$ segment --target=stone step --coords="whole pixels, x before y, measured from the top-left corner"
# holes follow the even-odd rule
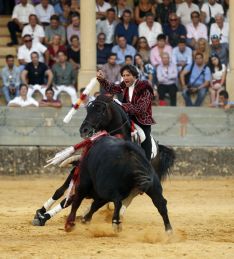
[[[7,15],[1,15],[0,18],[0,26],[4,26],[7,27],[7,23],[11,20],[11,16]]]
[[[0,25],[0,35],[10,35],[9,32],[7,25]]]
[[[2,35],[0,33],[0,48],[3,47],[5,47],[7,43],[8,43],[12,40],[11,39],[9,35],[4,35],[6,34]],[[19,44],[21,41],[21,36],[19,35],[17,37],[18,39]]]

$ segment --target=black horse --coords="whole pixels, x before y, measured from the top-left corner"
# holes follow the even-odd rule
[[[75,195],[72,204],[71,212],[67,219],[65,230],[70,231],[75,224],[76,212],[84,198],[89,197],[94,199],[89,212],[85,215],[84,220],[86,221],[90,221],[94,212],[95,212],[108,202],[114,202],[114,211],[112,221],[113,226],[116,231],[121,231],[120,210],[122,206],[122,202],[135,187],[140,192],[145,192],[152,200],[155,206],[158,210],[163,219],[166,232],[167,231],[172,230],[167,211],[166,201],[162,195],[162,187],[158,177],[150,163],[146,158],[142,149],[138,146],[130,142],[115,137],[105,136],[94,142],[94,143],[87,154],[81,162],[80,167],[80,182],[76,189]]]

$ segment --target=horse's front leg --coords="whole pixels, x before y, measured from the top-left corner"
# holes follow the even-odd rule
[[[117,200],[119,201],[114,201],[114,207],[115,205],[114,212],[112,220],[112,225],[114,232],[121,232],[122,230],[122,225],[120,219],[120,210],[122,206],[122,204],[121,200]]]

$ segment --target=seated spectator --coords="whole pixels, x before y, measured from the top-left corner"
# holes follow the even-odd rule
[[[49,0],[41,0],[41,3],[35,6],[35,11],[38,18],[41,24],[45,27],[49,25],[50,23],[50,18],[54,13],[54,8],[50,3],[49,5]]]
[[[106,79],[109,81],[116,83],[120,83],[121,78],[120,73],[121,66],[116,63],[117,55],[115,53],[111,53],[109,56],[108,61],[107,63],[103,65],[102,70]],[[101,91],[102,90],[105,88],[101,87]]]
[[[148,0],[139,0],[139,4],[135,7],[135,20],[137,24],[141,24],[140,23],[144,22],[147,13],[152,13],[154,18],[155,14],[155,9],[152,3]]]
[[[224,22],[224,18],[222,14],[216,14],[215,17],[215,23],[212,24],[210,30],[210,35],[218,35],[220,39],[220,43],[229,43],[229,24],[228,22]],[[211,36],[210,38],[210,44],[211,42]]]
[[[168,93],[170,97],[170,105],[172,106],[176,106],[176,102],[177,102],[176,98],[177,88],[176,83],[178,75],[177,69],[176,65],[170,62],[170,57],[168,53],[164,52],[162,54],[162,62],[157,68],[157,75],[158,85],[159,105],[165,106],[165,97],[166,93]]]
[[[115,7],[114,5],[114,10],[115,10],[117,18],[120,19],[122,18],[124,13],[126,10],[131,12],[130,13],[131,18],[133,18],[132,11],[133,11],[132,7],[127,4],[127,0],[117,0],[116,3]]]
[[[60,35],[61,39],[61,44],[65,44],[66,40],[66,35],[65,28],[59,24],[59,17],[56,15],[52,15],[50,19],[50,25],[46,27],[45,32],[45,44],[49,45],[50,44],[52,43],[52,39],[53,35]]]
[[[224,14],[224,11],[222,5],[216,2],[216,0],[209,0],[203,4],[201,8],[201,21],[207,25],[208,29],[208,37],[210,34],[210,30],[211,24],[215,22],[215,15],[218,14]]]
[[[100,22],[100,21],[105,19],[106,17],[106,12],[110,7],[111,9],[111,5],[103,0],[96,0],[96,24]]]
[[[177,47],[173,48],[172,53],[172,63],[176,65],[177,67],[178,72],[180,72],[185,66],[193,64],[192,63],[192,52],[191,48],[187,47],[186,44],[186,39],[184,38],[180,38]]]
[[[97,64],[100,68],[103,64],[107,63],[108,57],[111,52],[111,47],[109,45],[105,44],[105,34],[103,33],[99,33],[97,37],[97,55]]]
[[[45,35],[45,34],[44,30],[42,26],[38,24],[38,19],[36,15],[35,14],[31,14],[29,17],[29,24],[25,26],[24,27],[22,33],[22,38],[25,35],[31,35],[32,38],[34,43],[39,42],[43,43]]]
[[[39,61],[43,63],[44,61],[47,65],[49,61],[49,53],[46,47],[39,42],[34,43],[33,44],[31,35],[25,35],[23,36],[23,40],[24,44],[18,48],[18,60],[21,66],[22,64],[23,66],[30,62],[31,62],[31,53],[33,52],[37,52],[39,56]]]
[[[169,19],[169,14],[171,13],[175,13],[176,11],[176,5],[170,0],[163,0],[162,3],[158,3],[157,7],[156,8],[156,18],[160,24],[164,24],[168,23]]]
[[[71,12],[72,14],[77,13],[75,14],[80,14],[80,0],[71,0],[71,7],[70,5]]]
[[[62,104],[60,100],[55,100],[54,97],[54,90],[50,87],[46,89],[45,94],[45,98],[40,101],[39,104],[40,107],[46,107],[61,108],[62,106]]]
[[[56,100],[61,92],[66,92],[71,97],[71,101],[73,105],[76,103],[77,99],[77,95],[75,87],[76,78],[76,74],[71,63],[67,61],[67,57],[65,53],[59,50],[58,55],[58,62],[53,65],[52,70],[53,71],[55,88],[54,89],[55,93],[54,98]]]
[[[117,22],[115,18],[115,10],[112,8],[111,8],[107,10],[106,15],[106,19],[102,21],[101,21],[97,24],[96,29],[97,35],[101,32],[103,32],[106,36],[105,43],[111,46],[113,46],[115,31],[116,25],[117,27]]]
[[[125,10],[122,15],[121,20],[119,24],[117,24],[115,31],[115,38],[117,42],[118,37],[121,35],[125,37],[127,41],[127,44],[134,46],[136,44],[138,36],[138,30],[137,25],[133,22],[131,22],[131,11],[129,10]]]
[[[217,102],[212,106],[215,107],[219,107],[224,109],[225,110],[229,110],[230,108],[234,108],[234,101],[230,101],[229,99],[229,95],[227,91],[226,90],[222,90],[219,94],[219,98],[218,102]]]
[[[2,90],[6,101],[8,104],[10,100],[17,96],[19,96],[20,75],[20,71],[18,67],[14,64],[14,56],[12,55],[7,55],[5,59],[6,61],[6,65],[2,70],[2,78],[3,86]]]
[[[56,4],[54,6],[55,15],[56,13],[59,17],[59,20],[61,24],[61,25],[66,26],[69,24],[69,17],[71,9],[70,8],[70,1],[65,0],[61,0]]]
[[[201,106],[202,103],[207,93],[211,78],[211,73],[209,67],[205,64],[204,60],[203,55],[202,53],[196,53],[195,58],[195,62],[191,65],[186,66],[180,74],[180,79],[183,90],[182,94],[184,98],[186,106]],[[191,96],[196,94],[197,96],[195,103],[192,103]],[[185,76],[189,73],[189,77],[188,82],[186,82],[186,78]]]
[[[137,41],[136,47],[137,51],[137,53],[139,53],[142,57],[144,62],[149,62],[150,60],[150,48],[148,44],[147,39],[144,37],[139,37]]]
[[[192,22],[186,25],[187,33],[187,41],[189,45],[190,46],[194,49],[195,49],[199,39],[201,38],[208,39],[207,28],[207,26],[200,22],[200,13],[196,11],[195,11],[191,13],[191,18]]]
[[[217,103],[219,99],[219,93],[224,89],[226,78],[227,70],[226,72],[226,67],[223,63],[222,65],[219,58],[217,55],[212,55],[210,58],[209,66],[211,71],[212,77],[210,84],[210,88],[209,88],[211,100],[211,104]]]
[[[124,65],[133,65],[133,57],[130,55],[126,55],[125,57],[125,61]]]
[[[39,105],[37,101],[33,98],[28,96],[27,94],[28,92],[28,88],[26,84],[21,84],[19,88],[19,96],[14,98],[14,99],[9,102],[8,105],[10,107],[38,107]]]
[[[226,68],[229,62],[229,47],[227,43],[221,43],[220,40],[219,36],[215,34],[211,36],[211,53],[212,55],[216,54],[219,58],[221,62],[221,64],[225,64]]]
[[[193,52],[193,59],[197,53],[202,53],[203,55],[203,57],[205,64],[208,64],[210,55],[210,47],[207,40],[203,38],[200,38],[197,42],[195,50]]]
[[[179,18],[180,18],[181,24],[183,24],[185,26],[190,23],[191,23],[191,13],[195,11],[198,12],[200,12],[199,8],[197,4],[194,4],[192,0],[185,0],[184,2],[178,5],[176,13]]]
[[[181,24],[180,23],[178,16],[174,13],[171,13],[169,16],[169,24],[167,24],[163,25],[163,33],[167,36],[167,40],[169,44],[173,47],[176,47],[180,38],[182,37],[186,37],[187,33],[185,26]]]
[[[172,49],[170,45],[166,44],[166,36],[163,34],[159,34],[157,38],[157,42],[158,42],[156,46],[155,47],[151,49],[150,55],[150,59],[151,63],[154,67],[156,67],[160,64],[162,63],[161,57],[161,53],[166,52],[168,53],[171,58],[172,50]]]
[[[141,55],[137,53],[134,58],[134,65],[135,65],[137,69],[139,74],[138,75],[139,80],[145,80],[149,81],[150,84],[153,85],[153,78],[154,70],[153,66],[149,63],[145,63]]]
[[[125,60],[125,56],[128,55],[132,55],[130,56],[134,57],[136,53],[136,49],[132,46],[127,44],[125,37],[121,36],[119,36],[117,41],[118,45],[116,45],[112,48],[112,52],[117,54],[117,58],[116,63],[121,65],[124,64]]]
[[[31,97],[35,91],[39,91],[45,99],[45,90],[49,87],[50,87],[52,83],[53,75],[51,71],[48,67],[48,66],[41,62],[39,62],[39,55],[36,51],[31,53],[31,58],[32,62],[28,63],[25,67],[26,68],[22,71],[21,78],[22,82],[25,84],[29,85],[28,92],[28,96]]]
[[[157,43],[157,36],[162,33],[162,27],[160,23],[154,21],[154,17],[153,13],[147,13],[144,21],[139,24],[138,31],[139,37],[145,37],[147,40],[148,44],[150,48],[156,45]]]
[[[79,37],[76,35],[72,35],[70,41],[71,41],[71,45],[69,46],[67,50],[67,54],[69,62],[73,65],[73,69],[77,71],[80,67],[80,44]]]
[[[71,43],[70,38],[72,37],[70,36],[77,35],[80,39],[80,18],[79,14],[74,13],[71,17],[71,23],[67,28],[67,41],[70,45]]]
[[[49,67],[52,68],[52,67],[58,60],[58,59],[57,55],[59,51],[67,52],[66,51],[66,47],[63,45],[61,45],[61,36],[59,35],[53,35],[52,40],[52,44],[48,45],[49,59]]]
[[[24,25],[28,24],[29,21],[28,18],[30,14],[35,14],[35,10],[33,6],[31,4],[27,3],[29,1],[25,0],[21,0],[19,5],[18,3],[14,8],[12,16],[12,20],[8,22],[8,29],[10,33],[11,41],[12,42],[7,43],[7,46],[11,46],[19,44],[18,43],[16,32],[22,32]]]

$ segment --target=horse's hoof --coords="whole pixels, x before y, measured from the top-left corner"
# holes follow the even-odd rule
[[[122,223],[121,222],[117,223],[118,222],[113,222],[112,225],[112,227],[115,233],[118,233],[122,231]]]
[[[172,235],[173,234],[173,230],[170,224],[168,224],[165,228],[166,232],[168,235]]]
[[[32,222],[32,225],[35,226],[44,226],[47,220],[44,214],[41,214],[39,210],[37,210],[36,214]]]
[[[81,223],[84,224],[90,224],[91,220],[92,219],[87,219],[83,217],[82,219],[81,217]]]
[[[67,222],[65,225],[65,230],[66,232],[70,232],[74,230],[75,226],[75,223],[73,222]]]

